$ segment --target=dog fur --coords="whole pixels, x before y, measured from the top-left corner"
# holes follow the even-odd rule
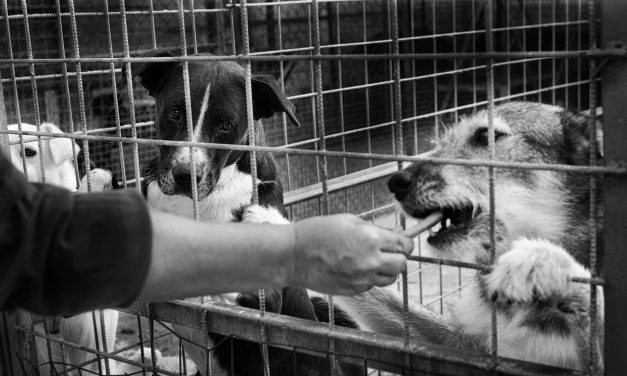
[[[249,152],[183,147],[160,146],[157,158],[146,173],[142,188],[149,206],[163,211],[193,217],[192,184],[192,159],[195,164],[199,220],[211,222],[238,222],[289,224],[283,204],[283,193],[275,162],[270,153],[257,152],[257,175],[255,185],[258,191],[259,205],[251,205],[253,184]],[[203,61],[190,61],[188,65],[193,128],[192,141],[244,145],[249,143],[245,94],[245,70],[234,62]],[[155,99],[156,111],[155,125],[160,139],[184,141],[188,139],[183,80],[183,62],[157,63],[146,62],[133,67],[133,75],[140,77],[142,84]],[[234,339],[231,347],[228,343],[218,346],[207,359],[207,350],[183,341],[186,352],[196,365],[200,374],[227,375],[264,375],[259,343]],[[255,123],[255,145],[265,145],[265,140],[261,120],[282,111],[294,125],[299,126],[293,107],[272,76],[252,75],[253,114]],[[326,303],[319,299],[310,299],[305,289],[288,287],[281,290],[266,290],[266,307],[267,311],[324,322],[325,316],[316,314],[325,311]],[[329,364],[325,359],[297,353],[298,362],[294,362],[292,351],[269,347],[270,374],[328,375],[330,371]],[[255,291],[204,297],[208,300],[259,309],[259,299]],[[222,341],[225,337],[173,324],[175,331],[182,337],[211,348]],[[169,51],[158,49],[147,53],[145,57],[175,56]],[[340,364],[342,371],[348,374],[363,374],[361,368]],[[340,316],[339,325],[356,326],[351,320],[342,321]]]
[[[30,182],[44,182],[42,170],[45,175],[45,182],[51,184],[64,187],[73,191],[77,191],[76,171],[74,167],[74,152],[78,153],[82,149],[70,138],[48,138],[42,137],[42,149],[40,150],[38,141],[36,136],[23,135],[23,142],[24,151],[19,143],[20,139],[16,134],[9,134],[11,159],[15,167],[21,172],[25,174]],[[40,125],[40,132],[55,133],[64,133],[54,124],[45,122]],[[38,132],[37,126],[21,122],[21,131]],[[8,129],[14,131],[20,131],[19,124],[9,124]]]
[[[430,255],[493,266],[489,273],[479,272],[469,286],[463,288],[461,297],[451,305],[448,316],[438,315],[419,305],[410,306],[409,332],[414,340],[488,353],[491,341],[491,310],[495,307],[497,316],[498,354],[505,357],[580,370],[586,369],[590,355],[589,340],[590,285],[569,281],[574,277],[589,278],[589,249],[592,236],[601,241],[602,221],[598,221],[596,234],[589,229],[590,184],[589,175],[545,170],[494,169],[496,260],[491,263],[490,206],[488,168],[418,162],[390,178],[389,187],[406,213],[419,219],[439,210],[445,215],[443,221],[434,227],[430,235],[421,237],[422,250]],[[590,119],[582,114],[573,114],[559,107],[533,103],[513,102],[495,107],[494,118],[496,160],[507,162],[587,165],[591,144],[596,142],[602,151],[602,137],[599,133],[594,141],[588,138]],[[375,289],[356,297],[337,297],[337,304],[354,317],[362,328],[392,335],[403,336],[403,306],[397,295],[385,289]],[[482,161],[489,160],[487,111],[481,111],[452,126],[435,142],[435,149],[428,156]],[[595,352],[602,368],[603,299],[602,288],[598,287],[597,321],[599,326]]]

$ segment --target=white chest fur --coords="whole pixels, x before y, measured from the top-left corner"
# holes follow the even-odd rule
[[[252,178],[250,174],[244,173],[238,170],[235,164],[222,168],[220,177],[214,190],[204,199],[198,202],[199,220],[210,222],[228,222],[233,220],[233,211],[239,208],[250,204],[252,196]],[[188,197],[180,195],[165,195],[159,188],[156,180],[148,184],[147,195],[147,201],[149,206],[162,211],[185,216],[193,218],[193,201]]]
[[[198,202],[199,220],[209,222],[228,222],[233,220],[233,211],[245,206],[247,207],[243,214],[243,222],[262,223],[289,224],[289,220],[283,217],[276,208],[270,208],[257,205],[249,206],[252,198],[252,176],[238,170],[234,164],[222,169],[220,177],[213,192],[203,200]],[[157,181],[148,184],[147,197],[148,205],[153,208],[167,212],[189,217],[193,217],[193,204],[191,199],[185,196],[178,195],[174,196],[163,194],[159,188]],[[200,347],[183,342],[183,346],[202,375],[229,375],[228,370],[222,368],[217,362],[215,357],[211,356],[207,360],[207,351]],[[213,339],[201,331],[174,324],[173,328],[179,335],[190,340],[195,343],[205,344],[209,349],[214,346]],[[209,296],[205,299],[235,305],[236,293]]]
[[[222,169],[220,177],[214,190],[204,199],[198,202],[199,220],[209,222],[228,222],[234,220],[233,211],[239,208],[250,204],[252,196],[252,176],[237,170],[235,163]],[[159,188],[157,180],[149,183],[147,191],[147,204],[152,208],[171,213],[193,218],[193,201],[188,197],[180,195],[165,195]],[[207,352],[197,346],[188,345],[184,342],[184,347],[199,370],[201,374],[228,375],[229,373],[218,365],[214,357],[210,357],[208,364],[206,356]],[[211,349],[214,345],[212,339],[201,331],[174,324],[173,328],[178,334],[195,342],[204,344]],[[220,300],[225,299],[233,304],[236,294],[223,294],[208,298],[212,300]],[[209,372],[204,368],[209,364]]]

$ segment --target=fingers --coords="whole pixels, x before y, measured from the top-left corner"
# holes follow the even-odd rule
[[[382,259],[382,263],[378,270],[370,287],[377,286],[386,286],[394,283],[397,279],[399,274],[405,270],[407,266],[406,258],[404,254],[394,253],[384,253]]]
[[[373,287],[376,286],[381,286],[379,287],[387,286],[393,283],[397,280],[398,276],[398,274],[394,275],[387,275],[379,274],[377,275],[376,275],[372,285],[368,290]]]
[[[393,283],[401,272],[406,270],[406,256],[413,250],[414,242],[408,237],[368,223],[353,215],[346,214],[312,218],[295,223],[294,227],[296,250],[303,255],[296,260],[303,260],[296,263],[294,277],[297,285],[332,294],[350,295],[363,292],[375,286],[385,286]]]
[[[383,253],[380,266],[373,272],[354,281],[347,283],[350,287],[349,290],[354,294],[361,293],[370,289],[375,286],[387,286],[393,283],[397,280],[399,274],[405,270],[407,264],[405,255],[397,253]]]
[[[371,289],[376,286],[381,287],[387,286],[393,284],[398,278],[399,273],[391,274],[378,273],[354,280],[345,280],[338,284],[333,285],[333,290],[332,294],[350,296],[362,293]],[[399,256],[405,258],[401,255],[397,255]]]
[[[401,253],[407,255],[411,254],[414,246],[413,240],[405,236],[391,231],[376,227],[381,241],[380,249],[385,252]]]
[[[382,253],[381,264],[377,270],[377,274],[391,276],[395,276],[397,275],[406,269],[406,258],[403,254],[393,253]]]

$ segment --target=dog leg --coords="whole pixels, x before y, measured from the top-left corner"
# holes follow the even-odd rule
[[[143,347],[143,358],[142,355],[142,351],[138,348],[127,351],[123,353],[123,356],[135,362],[142,364],[147,367],[152,367],[154,365],[159,368],[160,362],[163,357],[159,349],[155,349],[154,352],[155,356],[153,360],[151,348],[147,347]],[[133,375],[142,373],[142,368],[129,363],[113,361],[112,375]]]
[[[491,272],[484,277],[486,294],[496,305],[498,310],[507,314],[503,315],[508,321],[499,335],[504,341],[502,348],[513,353],[502,355],[560,366],[581,369],[586,366],[589,352],[588,335],[589,331],[590,285],[569,280],[574,277],[590,278],[590,272],[581,265],[562,247],[545,240],[521,239],[513,242],[511,250],[500,256]],[[599,333],[603,332],[603,292],[598,286],[597,303]],[[597,350],[600,365],[602,352],[600,346]],[[597,344],[602,343],[602,338],[598,337]]]
[[[107,351],[112,351],[114,347],[118,320],[118,311],[108,309],[104,310],[83,313],[67,318],[61,319],[61,331],[63,338],[67,341],[94,349],[98,348],[103,352],[103,333],[101,323],[101,313],[105,328],[104,334],[107,344]],[[67,346],[65,349],[66,356],[69,364],[75,365],[82,364],[97,357],[94,354]],[[84,367],[85,370],[98,371],[99,368],[96,361]],[[55,347],[58,353],[53,352],[53,358],[57,358],[61,359],[60,347]],[[94,330],[94,319],[96,324],[97,334]],[[101,366],[105,371],[105,365],[103,360]],[[96,339],[98,342],[98,347],[96,344]]]
[[[486,276],[487,288],[493,301],[505,304],[507,301],[526,302],[549,299],[553,297],[565,297],[572,293],[576,293],[584,290],[586,286],[582,284],[573,284],[568,281],[572,277],[590,278],[590,273],[581,265],[563,248],[547,241],[523,239],[512,243],[512,249],[499,257],[493,271]]]
[[[326,316],[328,307],[323,300],[322,305],[316,305],[315,300],[311,301],[306,290],[301,288],[286,287],[281,290],[266,290],[266,311],[313,321],[319,321],[321,310]],[[269,365],[272,375],[290,375],[321,376],[330,375],[330,364],[327,358],[320,356],[314,356],[294,351],[268,346]],[[232,349],[234,354],[238,354],[238,363],[233,365],[234,375],[263,376],[263,361],[258,343],[234,339]],[[346,363],[339,356],[336,370],[338,375],[347,376],[356,376],[365,374],[362,366]],[[257,293],[241,293],[237,300],[238,305],[254,309],[259,309],[259,297]],[[231,347],[224,345],[216,349],[216,357],[220,359],[231,359]],[[344,315],[341,311],[337,309],[338,319]],[[346,322],[341,319],[335,323],[341,325]],[[348,327],[355,327],[355,323],[349,323]],[[228,364],[223,364],[223,368],[229,368]]]
[[[89,173],[92,191],[97,192],[105,191],[119,188],[117,180],[111,171],[103,169],[98,168],[92,169]],[[87,175],[82,178],[78,192],[80,193],[84,193],[88,192]]]
[[[398,337],[403,337],[405,333],[404,324],[405,312],[402,301],[396,292],[388,288],[380,288],[376,287],[366,292],[355,296],[335,296],[334,301],[339,308],[347,313],[352,319],[356,321],[360,329]],[[485,336],[481,334],[467,333],[462,330],[461,325],[422,306],[409,302],[409,314],[407,318],[407,328],[412,341],[426,342],[478,351],[484,350]]]
[[[98,337],[93,329],[94,318],[91,312],[82,313],[68,318],[60,318],[59,334],[49,334],[52,336],[80,346],[96,349],[96,340],[98,340],[99,349],[103,351],[102,332],[100,313],[104,314],[105,332],[107,343],[107,350],[112,351],[114,346],[117,327],[118,311],[108,309],[100,311],[94,311],[98,333]],[[53,363],[56,371],[61,373],[64,369],[64,363],[72,366],[81,365],[82,371],[97,372],[99,368],[94,354],[71,346],[62,346],[58,343],[53,341],[48,342],[44,338],[36,337],[36,348],[39,363],[45,365],[40,367],[39,372],[42,376],[51,374],[49,362]],[[22,326],[30,327],[33,323],[30,313],[21,310],[17,312]],[[44,335],[45,331],[42,323],[34,324],[34,330]],[[109,361],[112,372],[116,372],[111,360]],[[104,359],[101,364],[102,370],[105,370]],[[81,373],[78,370],[70,373],[72,375]]]
[[[277,208],[258,205],[251,205],[245,209],[242,215],[242,222],[253,223],[285,224],[290,224],[290,221],[281,214],[277,209]]]

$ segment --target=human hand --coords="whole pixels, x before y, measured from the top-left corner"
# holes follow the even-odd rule
[[[293,274],[290,279],[290,285],[309,288],[320,292],[341,295],[352,295],[363,292],[375,286],[385,286],[395,282],[399,273],[406,269],[406,255],[410,254],[413,248],[413,241],[404,236],[376,226],[350,214],[340,214],[331,216],[310,218],[294,223],[294,261]]]

